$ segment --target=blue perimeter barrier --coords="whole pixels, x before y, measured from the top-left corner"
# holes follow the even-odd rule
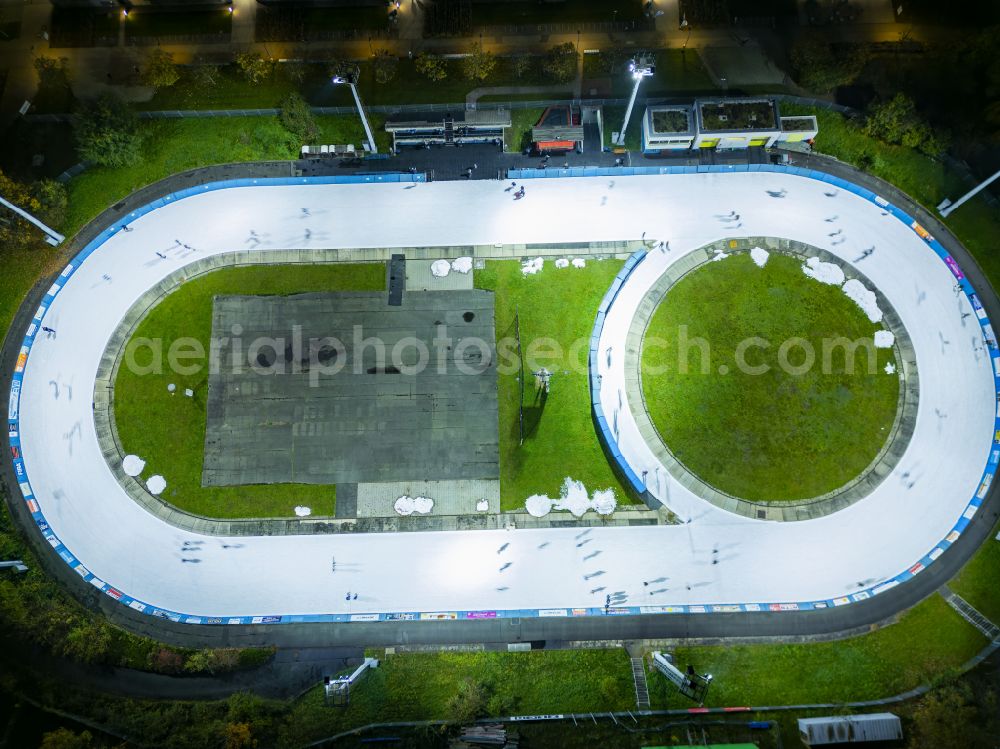
[[[712,173],[766,171],[792,174],[825,182],[865,198],[906,224],[926,242],[948,267],[975,310],[992,361],[998,400],[991,453],[976,492],[949,533],[929,552],[904,572],[882,583],[839,598],[814,601],[685,605],[562,608],[542,609],[296,615],[281,614],[231,617],[200,617],[162,609],[132,597],[94,575],[65,547],[49,526],[34,497],[20,451],[19,412],[20,391],[31,348],[47,310],[65,283],[87,258],[131,220],[184,198],[214,190],[243,187],[312,184],[357,184],[381,182],[424,182],[424,174],[391,173],[332,177],[241,179],[215,182],[179,191],[154,201],[130,213],[124,222],[115,222],[85,246],[67,266],[46,293],[24,337],[12,380],[8,410],[8,438],[15,471],[25,503],[41,533],[64,561],[85,580],[110,597],[135,610],[156,617],[189,624],[230,624],[237,625],[318,622],[369,622],[384,621],[473,620],[518,617],[556,617],[690,613],[716,613],[817,610],[862,601],[887,590],[919,574],[957,540],[981,506],[1000,462],[1000,355],[994,330],[978,297],[956,261],[913,217],[873,192],[835,176],[798,167],[771,165],[739,165],[731,166],[665,167],[634,167],[510,170],[511,179]],[[600,304],[590,348],[592,405],[600,409],[594,382],[596,350],[607,312],[628,276],[646,255],[642,250],[630,257]],[[602,410],[596,421],[620,469],[633,486],[642,486],[617,447]]]

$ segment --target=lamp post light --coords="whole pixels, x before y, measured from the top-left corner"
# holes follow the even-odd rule
[[[634,80],[634,85],[626,111],[623,124],[617,139],[614,143],[618,146],[623,146],[625,142],[625,135],[629,121],[635,102],[641,81],[644,77],[648,77],[655,74],[655,65],[652,57],[644,55],[630,61],[629,66],[629,70]]]
[[[982,182],[976,187],[954,202],[946,199],[938,206],[938,210],[943,217],[947,217],[952,212],[1000,177],[1000,171],[998,171]]]
[[[370,126],[364,111],[362,103],[356,87],[356,83],[358,75],[358,69],[356,66],[354,69],[343,74],[339,73],[331,77],[331,82],[336,85],[346,84],[349,85],[367,138],[369,152],[374,154],[378,152]]]
[[[2,197],[0,197],[0,204],[6,207],[39,228],[45,233],[46,237],[45,241],[52,246],[56,246],[66,238],[46,225],[26,211],[11,203]]]

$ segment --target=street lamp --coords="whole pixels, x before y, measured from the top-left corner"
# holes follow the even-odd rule
[[[946,198],[942,203],[938,205],[938,209],[942,217],[946,217],[956,209],[1000,177],[1000,171],[998,171],[960,198],[953,202]]]
[[[356,87],[356,81],[358,77],[358,69],[355,65],[354,69],[343,74],[337,73],[331,77],[331,82],[336,85],[340,85],[345,84],[349,85],[367,138],[369,152],[374,154],[378,152],[370,126],[364,111],[362,103]]]
[[[617,139],[614,143],[618,146],[623,146],[625,142],[625,135],[641,81],[645,77],[651,76],[655,74],[655,65],[651,56],[642,55],[637,58],[630,61],[629,66],[629,70],[634,80],[634,85],[626,111],[623,124]]]
[[[8,208],[39,228],[45,233],[46,237],[45,241],[51,246],[55,246],[64,241],[65,237],[47,226],[28,212],[11,203],[2,197],[0,197],[0,204]]]

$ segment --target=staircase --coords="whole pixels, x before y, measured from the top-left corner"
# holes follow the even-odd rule
[[[447,116],[444,120],[444,135],[446,144],[454,144],[454,122],[453,117]]]
[[[643,660],[641,657],[631,657],[631,665],[636,695],[636,702],[638,710],[649,710],[650,704],[648,690]]]
[[[946,592],[942,591],[944,599],[964,619],[977,629],[992,642],[1000,640],[1000,628],[984,616],[960,596],[948,590]]]

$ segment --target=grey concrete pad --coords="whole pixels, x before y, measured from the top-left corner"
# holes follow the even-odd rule
[[[414,481],[358,484],[356,498],[356,517],[398,517],[393,505],[400,496],[429,497],[435,501],[430,515],[475,515],[498,514],[500,510],[500,480],[463,479],[443,481]],[[479,500],[487,500],[487,509],[483,511],[476,510]]]
[[[432,274],[431,266],[436,260],[432,259],[408,260],[406,267],[406,285],[409,290],[440,290],[473,289],[473,271],[465,273],[453,271],[442,277],[437,277]]]
[[[210,375],[203,485],[222,485],[295,482],[320,484],[401,481],[421,479],[498,479],[499,473],[493,293],[476,291],[406,292],[401,307],[388,307],[386,293],[303,294],[285,297],[217,296],[213,312],[213,336],[219,345],[218,371]]]

